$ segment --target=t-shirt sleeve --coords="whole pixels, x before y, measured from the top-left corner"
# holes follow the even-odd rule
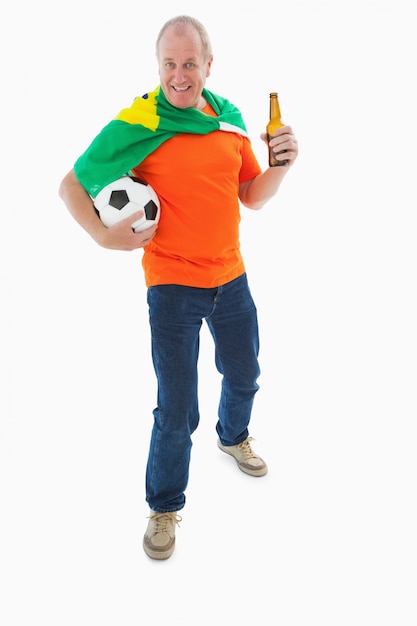
[[[242,165],[239,176],[239,183],[245,182],[254,178],[263,172],[256,157],[253,151],[251,143],[249,139],[243,136],[242,141]]]

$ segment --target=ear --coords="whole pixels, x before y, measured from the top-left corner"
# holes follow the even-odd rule
[[[207,63],[206,76],[206,78],[210,76],[211,66],[213,60],[213,56],[210,56]]]

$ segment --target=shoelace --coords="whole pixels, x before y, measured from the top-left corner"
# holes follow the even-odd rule
[[[168,533],[170,523],[174,523],[178,525],[182,520],[181,516],[180,516],[175,512],[169,512],[167,513],[158,513],[152,516],[151,516],[156,525],[155,528],[155,533],[164,533],[164,532]]]
[[[257,456],[252,450],[249,442],[255,439],[252,437],[248,437],[245,441],[241,442],[237,447],[241,450],[244,455],[246,460],[248,460],[252,458],[257,458]]]

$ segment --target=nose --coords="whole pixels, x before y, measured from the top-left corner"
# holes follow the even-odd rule
[[[175,80],[178,84],[184,81],[185,79],[185,74],[183,70],[183,68],[178,66],[179,67],[176,67],[174,74],[174,78]]]

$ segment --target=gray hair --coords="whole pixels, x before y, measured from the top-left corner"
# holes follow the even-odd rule
[[[174,26],[179,33],[188,25],[195,29],[200,37],[202,45],[204,57],[206,61],[212,56],[212,48],[208,33],[203,24],[197,19],[187,15],[179,15],[168,20],[162,27],[158,35],[156,42],[156,55],[158,58],[159,50],[159,45],[162,35],[164,34],[168,27]]]

